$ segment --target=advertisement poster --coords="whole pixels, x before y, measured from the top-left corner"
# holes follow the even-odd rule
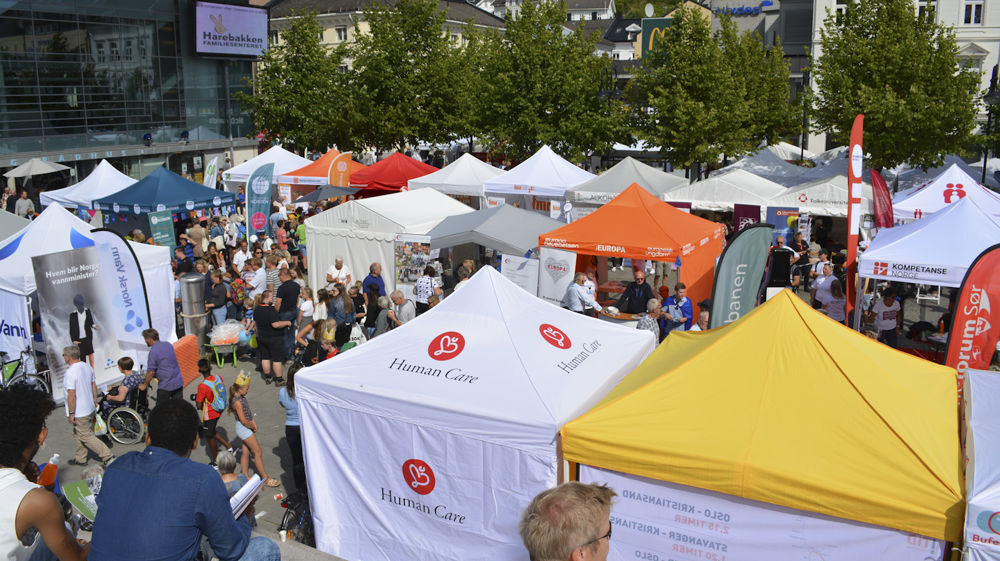
[[[775,226],[772,235],[772,243],[779,235],[784,237],[786,244],[791,241],[792,234],[797,230],[797,223],[800,212],[798,208],[788,207],[768,207],[766,223]]]
[[[331,186],[346,187],[350,186],[351,165],[353,152],[344,152],[335,157],[330,167],[328,174],[328,181]]]
[[[146,352],[148,348],[140,333],[151,326],[150,313],[144,278],[135,254],[124,238],[114,231],[99,229],[92,232],[101,260],[101,268],[117,319],[114,324],[118,329],[115,334],[122,347]]]
[[[124,354],[119,346],[116,334],[119,330],[115,311],[107,288],[110,284],[110,276],[103,272],[97,245],[31,257],[39,302],[42,334],[46,343],[47,360],[51,372],[53,397],[58,403],[64,400],[63,380],[66,364],[62,357],[62,349],[76,342],[81,349],[81,360],[92,361],[98,387],[121,379],[116,363]]]
[[[534,295],[537,295],[538,287],[539,261],[536,259],[531,259],[518,256],[508,255],[502,255],[500,273],[505,277],[521,288]]]
[[[27,301],[25,296],[19,295],[6,291],[0,291],[0,332],[0,351],[6,352],[9,360],[16,360],[22,351],[28,348],[31,344],[31,320]]]
[[[692,203],[688,202],[679,202],[667,201],[670,205],[677,209],[690,214],[692,210]]]
[[[542,246],[539,252],[539,268],[538,297],[560,307],[563,298],[575,272],[576,258],[576,252]]]
[[[748,227],[760,222],[760,206],[735,203],[733,206],[733,224],[735,232],[739,232]]]
[[[718,262],[712,296],[711,329],[734,322],[749,313],[757,304],[757,298],[764,275],[769,253],[772,226],[768,224],[760,224],[750,226],[737,234],[724,250]]]
[[[1000,324],[1000,317],[993,318],[991,300],[1000,304],[1000,275],[995,274],[1000,264],[1000,244],[991,247],[980,254],[967,271],[956,300],[955,310],[949,330],[945,365],[956,369],[958,373],[958,396],[961,401],[965,372],[970,369],[988,370],[995,353],[1000,332],[991,326],[994,322]]]
[[[195,48],[197,53],[256,57],[262,54],[268,43],[268,12],[264,9],[246,6],[240,6],[221,3],[195,2]]]
[[[608,484],[618,495],[611,512],[611,524],[614,537],[610,544],[609,561],[659,560],[666,561],[738,560],[743,561],[856,561],[866,559],[902,561],[940,561],[944,555],[943,541],[900,531],[769,504],[706,490],[580,465],[580,482]]]
[[[247,210],[246,215],[249,221],[248,235],[252,235],[258,232],[267,231],[270,236],[269,216],[271,209],[271,184],[273,176],[274,164],[270,163],[260,166],[252,172],[247,182]]]
[[[436,276],[440,282],[441,269],[439,264],[433,256],[430,246],[430,237],[417,235],[397,234],[395,240],[394,254],[396,283],[396,289],[403,291],[404,297],[413,300],[413,290],[415,283],[423,274],[425,268],[429,263],[436,267]]]
[[[150,225],[150,229],[153,240],[157,245],[168,247],[172,252],[176,245],[173,219],[171,211],[158,211],[147,214]]]

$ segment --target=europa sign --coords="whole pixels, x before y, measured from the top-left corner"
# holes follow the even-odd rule
[[[643,18],[641,26],[642,30],[640,39],[641,45],[640,57],[645,57],[650,50],[660,41],[665,39],[666,32],[672,22],[672,18],[662,18]]]

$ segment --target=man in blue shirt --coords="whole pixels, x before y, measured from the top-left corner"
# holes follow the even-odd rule
[[[202,536],[207,537],[213,555],[221,561],[281,561],[277,544],[266,538],[250,538],[254,503],[238,519],[234,519],[225,485],[213,467],[191,461],[188,456],[199,444],[199,419],[194,406],[182,400],[170,399],[157,405],[150,416],[145,451],[127,453],[108,466],[97,501],[98,513],[95,521],[89,557],[90,561],[123,560],[193,561],[199,552]]]
[[[367,296],[369,292],[369,286],[373,284],[379,288],[379,296],[386,296],[385,284],[381,276],[382,266],[376,262],[370,265],[370,272],[362,282],[362,293],[366,301],[366,307],[375,304],[367,302]]]
[[[690,299],[686,297],[686,284],[678,282],[674,288],[674,295],[664,300],[662,309],[661,320],[663,322],[662,329],[664,336],[675,330],[682,331],[686,331],[690,329],[693,323],[693,308]]]

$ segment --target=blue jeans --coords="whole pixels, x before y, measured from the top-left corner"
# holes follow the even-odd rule
[[[210,310],[214,321],[214,325],[221,325],[225,323],[227,316],[227,309],[225,306],[218,308],[213,308]]]
[[[279,546],[272,540],[266,537],[254,537],[251,538],[243,555],[241,556],[239,561],[281,561],[281,556]],[[204,559],[211,559],[215,556],[207,540],[203,535],[202,540],[201,554]],[[37,561],[33,559],[30,561]]]

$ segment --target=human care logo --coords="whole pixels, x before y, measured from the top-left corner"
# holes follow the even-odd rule
[[[550,324],[541,324],[539,327],[539,331],[544,340],[550,344],[560,349],[564,350],[570,348],[572,345],[570,338],[560,329]]]
[[[403,477],[407,484],[412,490],[421,495],[426,495],[432,492],[436,484],[435,476],[433,471],[427,463],[418,459],[409,459],[402,464],[402,469]]]
[[[433,339],[428,348],[428,354],[433,360],[443,361],[452,359],[459,355],[464,348],[465,344],[464,338],[459,332],[452,331],[442,333]]]

